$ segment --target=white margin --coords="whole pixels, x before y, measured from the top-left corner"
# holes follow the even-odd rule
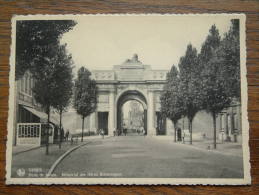
[[[248,103],[248,93],[246,73],[247,73],[246,64],[246,14],[219,14],[87,14],[75,15],[71,14],[65,15],[16,15],[12,17],[12,33],[11,54],[9,59],[10,63],[9,86],[9,99],[8,124],[6,159],[6,184],[21,184],[25,185],[32,184],[44,185],[59,184],[82,184],[86,185],[97,184],[124,185],[159,185],[163,184],[180,185],[251,185],[249,142],[249,128],[247,107]],[[201,16],[205,17],[226,16],[230,16],[234,19],[240,19],[240,52],[241,92],[242,116],[242,138],[243,156],[244,178],[238,179],[231,178],[227,179],[201,178],[11,178],[12,147],[13,139],[13,124],[14,104],[15,60],[16,30],[16,21],[19,20],[60,20],[68,19],[75,20],[85,16],[90,16],[94,17],[99,16],[142,16],[179,16],[183,17],[188,16]]]

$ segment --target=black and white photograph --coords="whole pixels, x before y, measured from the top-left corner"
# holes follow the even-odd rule
[[[89,15],[42,15],[14,16],[12,20],[12,39],[10,63],[10,77],[6,177],[6,184],[142,184],[233,185],[246,185],[251,183],[248,140],[249,136],[249,126],[247,118],[246,40],[245,31],[245,15],[241,14],[118,14],[105,14]]]

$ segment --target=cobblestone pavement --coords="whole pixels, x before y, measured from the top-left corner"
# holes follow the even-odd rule
[[[228,155],[200,149],[181,144],[168,140],[160,140],[152,137],[134,136],[122,136],[118,137],[113,137],[92,142],[82,147],[68,155],[57,167],[54,172],[59,177],[136,177],[141,178],[145,177],[154,178],[238,178],[243,177],[243,167],[242,158],[239,156]]]

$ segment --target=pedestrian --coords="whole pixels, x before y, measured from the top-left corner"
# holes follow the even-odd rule
[[[144,134],[143,131],[144,131],[144,127],[141,127],[140,133],[143,134]]]
[[[61,129],[60,142],[63,142],[64,138],[64,129],[62,127]]]
[[[177,141],[181,141],[182,138],[181,133],[182,132],[180,127],[178,127],[177,130]]]
[[[104,139],[104,130],[102,128],[101,131],[102,139]]]
[[[65,140],[68,141],[69,134],[69,130],[67,130],[65,136]]]
[[[116,136],[116,128],[114,128],[113,135]]]
[[[145,129],[143,129],[143,135],[145,138],[146,133]]]
[[[73,143],[73,136],[71,136],[71,146]]]

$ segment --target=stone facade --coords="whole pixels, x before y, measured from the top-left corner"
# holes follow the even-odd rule
[[[96,80],[98,88],[98,102],[97,109],[95,113],[91,114],[90,119],[90,125],[92,129],[99,129],[99,126],[104,126],[99,120],[103,120],[98,113],[108,113],[107,134],[112,135],[114,131],[120,128],[119,123],[120,117],[119,115],[121,107],[126,101],[131,100],[136,100],[140,102],[146,112],[146,129],[147,135],[156,135],[156,113],[160,111],[160,106],[159,97],[164,85],[166,81],[166,75],[169,70],[152,70],[150,65],[145,65],[140,62],[137,55],[134,55],[132,59],[129,59],[120,65],[115,65],[112,70],[92,70],[92,78]]]

